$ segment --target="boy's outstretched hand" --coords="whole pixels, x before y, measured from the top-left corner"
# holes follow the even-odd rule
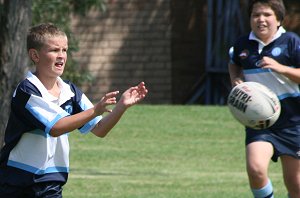
[[[122,104],[127,108],[139,102],[144,99],[148,92],[147,88],[146,87],[144,82],[142,82],[137,85],[138,86],[131,87],[124,92],[121,97],[118,103],[121,104]]]
[[[140,82],[137,86],[131,87],[124,92],[121,97],[117,105],[125,109],[139,102],[143,99],[144,99],[148,91],[145,86],[145,82]],[[96,115],[100,115],[104,113],[105,112],[112,112],[112,110],[108,108],[106,108],[110,105],[116,104],[118,102],[117,101],[116,97],[119,92],[120,91],[113,91],[115,92],[110,92],[106,94],[101,99],[94,107],[94,108]]]

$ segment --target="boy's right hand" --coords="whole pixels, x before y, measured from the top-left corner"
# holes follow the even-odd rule
[[[115,92],[110,92],[106,94],[101,99],[94,107],[95,113],[97,115],[101,115],[105,112],[112,112],[112,110],[107,108],[107,106],[111,105],[116,104],[117,100],[116,97],[119,92],[120,91],[113,91]]]
[[[235,78],[231,80],[232,87],[234,87],[239,84],[243,83],[243,82],[242,78],[238,77]]]

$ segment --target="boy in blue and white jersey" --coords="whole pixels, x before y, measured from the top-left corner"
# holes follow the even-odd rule
[[[0,198],[35,197],[62,197],[62,187],[67,181],[69,169],[69,151],[68,134],[76,129],[83,133],[91,132],[100,137],[105,137],[108,132],[115,126],[127,108],[141,101],[147,95],[147,90],[143,82],[136,86],[130,88],[123,93],[119,101],[115,100],[118,93],[118,91],[108,93],[94,106],[89,100],[75,85],[68,81],[63,81],[60,77],[63,73],[67,58],[68,40],[65,33],[52,24],[41,24],[30,29],[27,38],[27,47],[29,56],[35,65],[36,69],[34,73],[28,72],[26,79],[21,82],[17,87],[13,95],[11,103],[11,110],[9,119],[5,133],[5,144],[0,153]],[[115,107],[111,110],[106,107],[115,103]],[[103,112],[109,112],[107,116],[102,117]]]
[[[300,77],[300,38],[294,33],[285,31],[281,24],[284,18],[285,12],[285,8],[282,0],[254,0],[249,3],[250,24],[252,29],[251,33],[238,39],[234,45],[229,66],[229,71],[232,85],[234,86],[244,81],[251,81],[258,82],[265,85],[275,92],[280,100],[281,106],[281,113],[279,118],[275,124],[266,130],[257,130],[246,128],[246,156],[247,170],[250,186],[254,197],[261,198],[273,197],[273,187],[268,175],[268,168],[270,160],[277,161],[279,157],[282,164],[284,181],[290,198],[300,198],[300,93],[299,89]]]

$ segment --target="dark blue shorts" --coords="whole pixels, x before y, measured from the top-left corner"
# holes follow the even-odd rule
[[[275,163],[276,162],[278,161],[278,157],[282,155],[288,155],[300,160],[300,126],[296,127],[294,127],[282,129],[272,129],[256,130],[248,128],[246,130],[246,145],[253,142],[262,141],[270,142],[273,145],[274,149],[274,156],[273,154],[272,159]]]
[[[1,184],[0,189],[0,197],[3,198],[62,198],[62,186],[60,182],[44,182],[42,183],[37,183],[31,186],[24,187],[8,185],[6,184]]]

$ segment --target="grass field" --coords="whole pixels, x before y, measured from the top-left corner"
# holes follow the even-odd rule
[[[70,136],[71,157],[70,162],[71,170],[68,183],[64,187],[64,197],[70,198],[176,198],[252,198],[249,190],[247,176],[245,171],[244,150],[244,136],[243,127],[234,120],[225,106],[179,106],[157,105],[139,105],[129,109],[119,123],[106,138],[100,139],[91,134],[85,135],[73,132]],[[271,163],[270,174],[275,190],[275,197],[286,197],[286,192],[283,184],[280,163]]]

